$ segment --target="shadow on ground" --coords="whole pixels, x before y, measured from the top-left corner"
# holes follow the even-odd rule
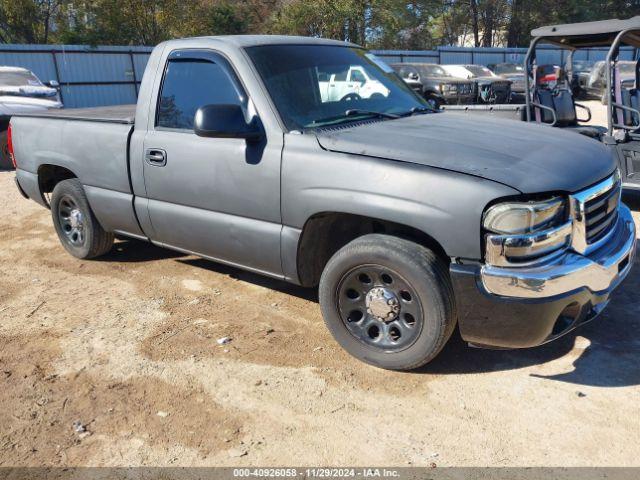
[[[539,378],[583,385],[606,387],[620,387],[640,384],[640,267],[637,255],[635,264],[627,279],[612,295],[611,303],[599,318],[571,333],[553,342],[536,348],[517,350],[484,350],[469,347],[460,337],[457,331],[437,358],[417,372],[428,374],[472,374],[513,370],[542,364],[559,359],[574,349],[576,336],[586,337],[588,345],[572,364],[574,368],[571,372],[550,376],[534,375]],[[285,282],[157,247],[145,242],[127,240],[118,243],[112,253],[102,258],[106,261],[131,262],[145,262],[174,257],[178,262],[227,276],[317,303],[317,290],[299,287]]]

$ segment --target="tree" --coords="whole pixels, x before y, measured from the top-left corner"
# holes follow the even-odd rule
[[[7,43],[49,43],[52,26],[60,10],[62,0],[0,0],[0,41]]]
[[[608,18],[626,18],[640,14],[640,0],[288,0],[0,0],[0,42],[31,43],[62,43],[152,45],[167,39],[188,36],[251,33],[276,33],[306,35],[344,40],[375,48],[428,49],[443,45],[456,45],[471,37],[475,46],[501,46],[505,39],[508,46],[526,46],[530,40],[530,30],[540,25],[598,20]]]

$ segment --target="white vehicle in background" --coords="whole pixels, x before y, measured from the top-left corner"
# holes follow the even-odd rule
[[[468,64],[466,65],[441,65],[449,74],[455,77],[463,79],[471,80],[475,83],[476,97],[476,102],[481,103],[502,104],[510,102],[511,98],[511,89],[512,81],[494,74],[491,70],[486,67],[481,65]]]
[[[11,116],[20,113],[29,113],[51,109],[58,109],[63,106],[59,95],[57,82],[53,81],[43,84],[34,73],[29,70],[17,67],[0,67],[0,169],[9,169],[13,168],[8,155],[8,127]]]
[[[365,69],[359,66],[354,66],[345,71],[331,74],[320,80],[319,85],[322,102],[332,102],[353,99],[353,100],[373,98],[377,95],[384,97],[389,96],[389,90],[379,81],[369,76]]]

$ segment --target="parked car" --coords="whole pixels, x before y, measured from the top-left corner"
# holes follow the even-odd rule
[[[7,169],[12,168],[8,155],[7,128],[12,114],[36,111],[62,107],[56,83],[45,85],[29,70],[16,67],[0,67],[0,169]]]
[[[573,94],[575,98],[583,98],[586,94],[585,92],[587,83],[592,69],[595,62],[586,60],[574,60],[571,66],[572,76],[571,83]]]
[[[595,98],[601,100],[602,104],[607,104],[608,95],[606,91],[606,61],[599,61],[594,64],[584,87],[585,95],[589,98]],[[636,63],[632,61],[619,61],[617,65],[620,75],[620,80],[623,88],[629,89],[634,87],[635,83],[635,67]]]
[[[473,80],[475,86],[476,96],[477,103],[488,103],[492,104],[509,103],[511,96],[511,81],[500,77],[496,75],[486,67],[479,65],[443,65],[443,68],[450,74],[455,77],[463,79]]]
[[[445,345],[457,325],[463,338],[474,345],[517,348],[544,344],[596,317],[634,264],[636,231],[629,209],[620,202],[620,179],[615,158],[603,144],[552,128],[491,118],[481,122],[463,115],[431,110],[389,67],[355,44],[312,38],[271,36],[224,36],[164,42],[153,50],[144,73],[137,106],[130,106],[25,114],[13,117],[9,128],[18,189],[27,197],[50,209],[59,241],[70,254],[81,259],[97,258],[111,250],[116,233],[305,286],[319,286],[319,302],[326,324],[338,343],[360,360],[387,369],[410,370],[431,361]],[[356,66],[388,90],[386,95],[335,100],[320,96],[319,87],[327,72],[350,71]]]
[[[499,63],[495,64],[491,64],[487,66],[494,74],[512,81],[511,88],[512,93],[521,96],[525,94],[525,74],[524,68],[521,64],[509,63]]]
[[[433,107],[438,108],[443,104],[469,104],[474,102],[475,98],[474,86],[473,82],[468,81],[455,78],[444,70],[440,65],[432,64],[408,63],[391,64],[391,67],[399,74],[401,78],[429,102]]]

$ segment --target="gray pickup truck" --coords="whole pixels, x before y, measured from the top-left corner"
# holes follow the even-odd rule
[[[458,324],[461,336],[472,345],[511,348],[531,347],[551,340],[596,317],[632,266],[636,242],[635,227],[629,210],[621,201],[620,178],[612,152],[594,140],[548,127],[491,118],[479,120],[448,112],[434,112],[384,63],[357,45],[318,39],[270,36],[237,36],[177,40],[160,44],[153,50],[142,83],[137,106],[58,111],[14,117],[11,124],[11,153],[17,165],[16,183],[24,196],[50,208],[58,237],[69,253],[84,260],[108,253],[116,235],[132,237],[308,287],[319,286],[319,302],[326,324],[337,341],[356,358],[380,367],[399,370],[413,369],[430,361],[439,353]],[[332,99],[320,92],[321,79],[345,74],[358,66],[384,87],[366,98],[353,91]]]

